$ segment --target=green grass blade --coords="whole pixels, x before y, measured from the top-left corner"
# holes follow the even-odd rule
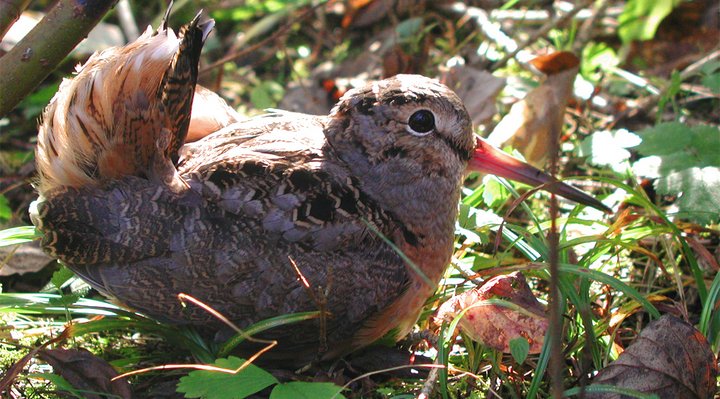
[[[6,246],[22,244],[24,243],[33,241],[42,237],[42,235],[36,230],[34,226],[20,226],[3,230],[0,230],[0,246]]]

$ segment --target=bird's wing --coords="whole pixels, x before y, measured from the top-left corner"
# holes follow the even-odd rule
[[[127,177],[100,188],[65,189],[51,194],[40,208],[46,246],[96,287],[132,308],[172,322],[208,323],[214,319],[202,309],[181,307],[176,295],[182,291],[204,301],[243,327],[274,315],[319,310],[328,311],[326,335],[330,342],[347,339],[369,318],[390,304],[408,287],[408,273],[401,257],[375,231],[390,238],[402,232],[397,222],[363,194],[323,145],[322,120],[311,119],[302,133],[267,127],[267,121],[258,125],[264,130],[259,132],[249,127],[253,122],[206,137],[187,148],[179,169],[192,189],[181,196],[141,178]],[[318,341],[321,334],[316,328],[291,328],[277,332],[294,345]],[[309,287],[302,285],[300,275],[307,281]]]

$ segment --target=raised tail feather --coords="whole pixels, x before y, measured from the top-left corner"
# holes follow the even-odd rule
[[[171,29],[164,27],[155,33],[149,29],[134,42],[119,48],[111,48],[95,54],[77,72],[77,76],[63,81],[58,92],[44,112],[38,136],[36,161],[40,179],[37,187],[42,195],[57,187],[82,187],[129,175],[144,177],[177,189],[184,184],[177,174],[174,164],[177,160],[177,152],[184,142],[188,132],[198,71],[199,58],[202,45],[213,25],[213,20],[200,22],[199,14],[193,21],[182,27],[177,35]]]

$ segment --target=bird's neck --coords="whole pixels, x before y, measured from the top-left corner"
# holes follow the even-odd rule
[[[379,159],[368,153],[368,148],[342,135],[326,134],[330,146],[337,157],[341,159],[357,182],[359,190],[370,198],[401,225],[400,229],[385,232],[389,237],[434,283],[438,282],[450,260],[453,246],[453,236],[460,190],[460,184],[463,173],[462,165],[450,165],[432,170],[420,160],[409,157],[395,156]]]

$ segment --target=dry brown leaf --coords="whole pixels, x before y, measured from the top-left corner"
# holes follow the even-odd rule
[[[198,85],[195,90],[193,100],[191,118],[186,139],[186,143],[196,141],[216,131],[242,119],[243,118],[218,95],[212,91],[204,87]]]
[[[511,145],[522,153],[527,162],[537,167],[542,168],[547,160],[550,152],[552,136],[555,132],[559,138],[563,124],[566,105],[573,92],[573,84],[579,68],[579,59],[571,53],[565,52],[559,52],[537,58],[530,63],[542,72],[548,74],[542,84],[528,93],[526,97],[512,106],[510,111],[495,128],[487,140],[496,146]]]
[[[416,74],[421,73],[427,62],[427,58],[429,49],[429,41],[425,39],[422,47],[412,54],[406,53],[399,44],[394,46],[384,53],[382,57],[383,67],[383,78],[391,77],[400,74]]]
[[[60,343],[72,335],[72,327],[69,327],[64,330],[56,337],[44,343],[38,347],[34,348],[27,354],[10,366],[0,380],[0,397],[3,397],[1,393],[8,391],[17,378],[25,367],[34,357],[48,346]]]
[[[369,26],[383,18],[393,9],[397,0],[350,0],[347,5],[348,9],[340,25],[344,28],[356,27],[356,28]]]
[[[75,388],[86,392],[86,398],[90,399],[107,397],[109,393],[112,397],[127,398],[132,398],[133,394],[128,381],[123,379],[110,381],[119,374],[105,361],[97,357],[90,352],[82,349],[62,349],[42,350],[38,352],[38,356],[53,367],[56,373],[60,375]],[[89,392],[98,392],[95,396]]]
[[[530,344],[530,353],[539,353],[542,347],[548,323],[543,306],[538,302],[529,287],[523,274],[516,272],[508,275],[497,276],[489,280],[481,286],[453,297],[441,306],[436,317],[437,325],[443,321],[451,322],[461,311],[467,309],[464,315],[458,324],[460,329],[472,339],[492,348],[509,353],[509,342],[513,339],[521,337],[527,339]],[[492,304],[482,304],[489,299],[502,299],[517,305],[521,310],[513,309],[503,306]]]
[[[649,394],[656,394],[662,399],[699,399],[712,398],[717,392],[716,378],[718,374],[717,361],[705,337],[689,324],[673,316],[665,315],[645,327],[635,341],[621,354],[619,358],[601,370],[593,380],[593,384],[603,384],[632,389]],[[596,399],[609,399],[622,398],[621,394],[595,393],[585,397]]]
[[[8,246],[0,247],[0,276],[7,276],[15,274],[20,274],[38,272],[50,263],[54,261],[54,259],[45,254],[39,247],[39,241],[26,243],[15,246]]]
[[[475,125],[484,123],[491,118],[498,112],[495,103],[496,98],[505,85],[505,79],[496,77],[489,72],[462,65],[456,65],[442,72],[440,79],[442,83],[453,89],[462,100],[465,105],[472,120]]]

